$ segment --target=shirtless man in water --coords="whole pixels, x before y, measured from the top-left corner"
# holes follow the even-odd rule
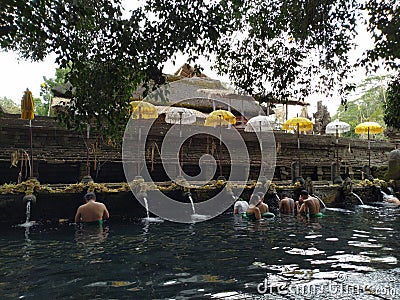
[[[294,212],[294,205],[295,207],[294,201],[293,199],[288,197],[286,193],[282,193],[282,198],[280,201],[279,206],[279,210],[281,214],[293,214]]]
[[[99,222],[97,223],[101,224],[103,219],[109,219],[109,213],[105,205],[101,203],[96,202],[96,196],[94,192],[90,192],[85,195],[86,204],[80,206],[77,211],[75,217],[75,223],[81,222],[90,223]]]
[[[300,207],[300,205],[298,201],[297,204],[297,210],[299,214],[303,214],[306,215],[313,216],[317,215],[320,211],[320,204],[319,200],[313,197],[309,196],[308,192],[306,190],[302,190],[300,194],[300,197],[303,202]]]

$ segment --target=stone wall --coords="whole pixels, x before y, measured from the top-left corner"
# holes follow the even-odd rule
[[[71,131],[61,128],[53,119],[46,117],[36,117],[32,122],[34,163],[34,174],[43,183],[76,183],[86,174],[86,157],[85,134]],[[5,114],[0,120],[0,183],[17,182],[21,164],[16,167],[10,167],[10,161],[11,153],[22,149],[29,153],[29,122],[19,119],[19,115]],[[314,180],[331,180],[331,165],[336,161],[335,142],[335,136],[313,135],[300,135],[302,174],[304,178],[309,177]],[[120,182],[125,181],[121,160],[121,149],[120,145],[113,147],[100,140],[90,139],[90,145],[97,145],[95,153],[90,153],[91,175],[96,182]],[[367,140],[358,139],[339,138],[339,156],[342,162],[341,174],[348,173],[356,179],[360,179],[362,175],[362,166],[368,164]],[[205,153],[213,154],[218,162],[218,149],[219,143],[217,139],[203,135],[195,135],[187,140],[183,146],[184,171],[192,175],[199,173],[198,160]],[[277,149],[277,159],[274,179],[279,180],[285,180],[290,179],[291,171],[291,164],[297,160],[297,135],[278,131],[274,133]],[[164,134],[169,130],[170,124],[156,123],[148,136],[146,150],[147,167],[151,170],[151,175],[155,181],[168,181],[162,166],[157,148],[161,149],[161,144]],[[394,149],[394,145],[385,141],[371,141],[371,166],[380,167],[388,167],[388,153]],[[255,134],[238,129],[251,153],[251,165],[250,172],[252,179],[256,178],[260,163],[260,151]],[[229,154],[223,146],[223,165],[224,175],[228,177],[229,167]],[[243,149],[238,149],[230,154],[240,159],[243,155]],[[22,167],[22,180],[29,174],[29,169]]]

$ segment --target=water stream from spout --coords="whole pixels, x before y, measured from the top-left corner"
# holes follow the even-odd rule
[[[164,220],[158,217],[150,217],[149,207],[147,198],[145,197],[143,197],[143,199],[146,211],[146,218],[143,219],[143,221],[147,223],[151,222],[156,223],[162,223],[163,221]],[[148,230],[148,227],[145,227],[145,229],[147,228]]]
[[[27,201],[26,204],[26,219],[24,223],[22,224],[17,225],[25,228],[25,239],[28,243],[30,241],[29,237],[30,231],[30,227],[34,225],[35,225],[35,223],[34,221],[30,221],[31,209],[31,201]]]
[[[327,208],[326,204],[321,200],[323,199],[321,199],[317,196],[313,194],[313,195],[310,196],[314,197],[319,200],[323,207],[323,209],[326,209]]]
[[[188,193],[188,197],[190,201],[192,208],[193,215],[192,213],[191,218],[194,222],[198,221],[202,221],[207,220],[208,216],[206,215],[196,214],[194,203],[192,196],[189,194]]]
[[[192,198],[190,194],[189,193],[188,197],[190,201],[192,208],[193,215],[195,215],[196,214],[195,209],[194,203]]]
[[[275,193],[275,196],[278,201],[279,204],[280,200],[280,199],[277,193]]]
[[[352,192],[352,195],[356,197],[359,201],[361,205],[364,205],[364,203],[360,197],[358,196],[360,195],[355,194],[357,193]]]
[[[145,206],[147,219],[149,219],[149,211],[148,202],[146,197],[143,197],[144,202]]]
[[[25,223],[28,224],[30,220],[31,203],[31,201],[27,201],[26,206],[26,219]]]

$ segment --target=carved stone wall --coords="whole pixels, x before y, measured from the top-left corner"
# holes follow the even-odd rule
[[[78,183],[86,172],[86,150],[84,134],[63,129],[53,120],[47,117],[37,117],[32,121],[33,127],[34,173],[42,183]],[[10,157],[12,153],[19,149],[29,152],[29,131],[28,122],[20,119],[18,115],[5,114],[0,120],[0,184],[18,181],[18,174],[21,170],[21,163],[16,167],[11,167]],[[301,148],[300,155],[303,179],[309,177],[313,180],[331,180],[331,164],[336,161],[335,152],[335,137],[322,135],[300,135],[300,142]],[[91,175],[96,182],[120,182],[125,181],[121,160],[121,149],[120,145],[113,147],[101,141],[97,141],[96,151],[90,153]],[[363,165],[368,165],[367,141],[359,139],[339,138],[339,155],[341,163],[341,174],[348,173],[358,179],[362,177],[361,172]],[[196,135],[187,140],[183,146],[184,150],[184,171],[193,176],[199,172],[199,158],[206,153],[213,154],[218,162],[218,150],[212,145],[220,145],[217,139],[200,135]],[[279,180],[290,179],[290,172],[291,164],[297,160],[298,153],[297,146],[297,135],[276,131],[275,136],[277,147],[277,158],[274,179]],[[163,137],[170,127],[170,124],[156,123],[148,135],[146,151],[147,166],[151,172],[154,181],[164,181],[168,180],[157,151],[151,151],[155,143],[160,150]],[[371,141],[371,165],[378,167],[388,167],[388,153],[395,148],[392,143],[384,141]],[[240,133],[245,141],[251,156],[251,165],[250,172],[251,176],[254,180],[258,174],[261,157],[258,142],[254,133],[247,133],[240,129]],[[223,166],[224,174],[227,178],[230,168],[229,161],[229,154],[223,146]],[[231,154],[237,157],[242,157],[244,149],[239,149]],[[22,177],[26,177],[25,165],[22,169]],[[90,144],[95,144],[95,140],[91,140]]]

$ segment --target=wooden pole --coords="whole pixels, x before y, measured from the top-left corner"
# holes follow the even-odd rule
[[[369,171],[368,169],[369,175],[371,175],[370,160],[370,130],[368,126],[368,157],[369,165],[368,163]]]
[[[337,169],[337,176],[340,176],[340,170],[339,161],[339,157],[338,153],[339,155],[338,142],[338,125],[336,125],[336,151],[337,167],[336,165]]]
[[[300,158],[300,148],[299,131],[299,122],[297,125],[297,144],[298,152],[297,150],[298,154],[298,176],[301,177],[301,173]]]
[[[220,138],[219,160],[220,175],[222,178],[222,119],[221,121],[222,116],[220,114],[219,119],[220,117],[220,133],[219,140]]]
[[[32,143],[33,145],[32,128],[32,124],[31,126],[32,121],[30,120],[29,119],[29,124],[30,140],[30,178],[33,178],[33,148]]]

